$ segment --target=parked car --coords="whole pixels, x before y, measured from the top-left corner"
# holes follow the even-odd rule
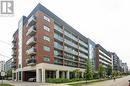
[[[29,78],[28,81],[31,82],[36,82],[36,78],[35,77],[33,78]]]

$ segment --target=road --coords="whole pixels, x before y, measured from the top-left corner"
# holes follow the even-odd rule
[[[82,85],[85,86],[128,86],[128,80],[130,80],[130,76],[128,76],[121,78],[117,79],[114,81],[115,80],[110,80],[106,81],[93,83],[92,84]]]

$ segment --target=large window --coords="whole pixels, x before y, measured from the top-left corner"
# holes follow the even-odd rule
[[[43,59],[43,61],[48,62],[50,62],[50,57],[48,56],[44,56]]]
[[[49,22],[50,22],[50,19],[46,16],[44,16],[44,19]]]
[[[50,42],[50,38],[47,36],[43,36],[43,39],[49,42]]]
[[[43,48],[44,50],[49,52],[50,51],[50,47],[46,46],[43,46]]]
[[[50,32],[50,28],[44,25],[44,30],[45,30],[49,32]]]

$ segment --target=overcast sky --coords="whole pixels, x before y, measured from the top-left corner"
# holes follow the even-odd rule
[[[77,30],[78,31],[85,36],[91,39],[96,43],[100,44],[107,50],[112,52],[116,52],[119,57],[124,61],[122,62],[127,62],[127,63],[130,68],[130,0],[14,0],[14,16],[12,17],[6,17],[0,16],[0,30],[1,28],[0,35],[0,60],[8,60],[9,58],[2,56],[1,55],[1,54],[7,56],[11,58],[12,51],[11,50],[11,46],[12,36],[13,34],[16,30],[18,26],[18,22],[22,15],[28,16],[29,14],[34,8],[38,3],[40,3],[46,7],[51,11],[62,19]]]

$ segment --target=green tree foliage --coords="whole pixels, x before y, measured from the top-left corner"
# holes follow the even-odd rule
[[[80,69],[76,69],[72,72],[75,74],[75,78],[80,78],[80,73],[81,75]]]
[[[93,74],[92,64],[89,58],[86,60],[86,64],[85,77],[86,81],[89,80],[93,79],[93,76],[94,72]]]
[[[109,64],[106,70],[107,76],[113,75],[112,74],[112,66],[110,65]]]
[[[98,73],[99,71],[99,77],[102,78],[103,78],[105,73],[105,69],[101,63],[99,66]]]

